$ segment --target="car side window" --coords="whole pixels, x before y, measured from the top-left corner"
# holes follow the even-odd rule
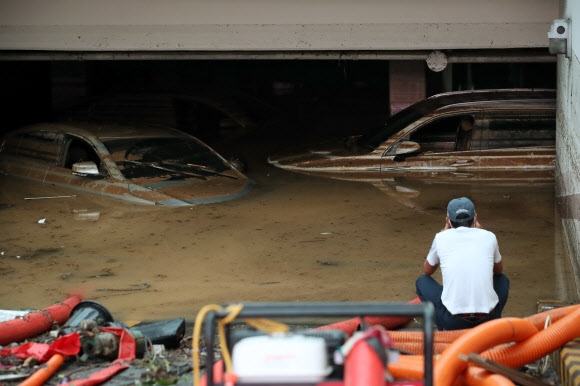
[[[474,129],[475,121],[473,115],[458,115],[436,119],[420,127],[410,135],[409,140],[420,144],[421,152],[437,152],[435,153],[470,150],[471,145],[471,141]]]
[[[99,157],[96,152],[91,145],[87,142],[78,138],[70,137],[69,136],[68,141],[66,153],[64,159],[64,167],[72,170],[72,165],[76,163],[81,162],[92,161],[100,168],[101,161]]]
[[[60,139],[62,138],[57,132],[49,131],[38,131],[36,132],[28,132],[22,133],[6,138],[3,149],[5,153],[19,156],[28,159],[42,162],[51,165],[56,165],[58,158],[61,143]]]
[[[505,113],[489,115],[487,130],[484,131],[482,137],[482,148],[492,149],[522,147],[545,146],[551,146],[555,145],[556,130],[556,123],[555,112],[549,112],[535,111],[533,112],[514,114]]]

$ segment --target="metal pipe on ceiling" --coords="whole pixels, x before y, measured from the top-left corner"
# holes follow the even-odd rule
[[[0,51],[0,61],[68,61],[133,60],[426,60],[431,51],[381,51],[377,50],[369,51],[86,51],[82,52],[72,51],[24,51],[13,50],[9,51]],[[523,63],[556,62],[556,57],[550,54],[547,49],[493,50],[449,50],[443,51],[447,57],[447,63]]]

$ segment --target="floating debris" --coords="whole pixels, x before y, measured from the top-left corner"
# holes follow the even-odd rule
[[[72,198],[77,196],[75,195],[64,195],[60,196],[53,196],[35,197],[26,197],[23,199],[28,200],[34,200],[43,199],[62,198]]]
[[[147,283],[142,283],[138,285],[132,285],[135,287],[139,287],[137,288],[119,288],[117,289],[113,288],[109,288],[97,289],[96,291],[117,292],[118,292],[139,291],[147,289],[151,287],[151,285]]]

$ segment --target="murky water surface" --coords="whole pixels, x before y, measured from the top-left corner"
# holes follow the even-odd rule
[[[184,208],[167,208],[138,206],[0,175],[0,309],[44,308],[76,292],[101,303],[110,310],[116,320],[155,320],[179,317],[193,320],[201,307],[207,304],[244,301],[408,301],[415,297],[414,281],[419,274],[435,233],[443,227],[446,203],[452,197],[464,195],[473,197],[481,225],[497,234],[506,272],[511,281],[511,293],[503,316],[525,316],[535,313],[539,299],[571,300],[575,289],[568,261],[564,255],[555,213],[553,186],[511,187],[430,185],[411,192],[401,186],[393,190],[404,194],[398,198],[369,183],[332,180],[296,174],[271,167],[257,152],[248,175],[257,183],[252,192],[244,198],[224,203]]]

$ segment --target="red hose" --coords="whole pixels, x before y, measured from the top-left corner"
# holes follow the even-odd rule
[[[14,342],[20,342],[26,339],[43,333],[51,329],[54,323],[61,325],[65,323],[70,316],[71,311],[76,305],[82,301],[82,296],[75,293],[61,303],[53,305],[42,310],[30,313],[22,317],[0,323],[0,345],[4,346]]]

